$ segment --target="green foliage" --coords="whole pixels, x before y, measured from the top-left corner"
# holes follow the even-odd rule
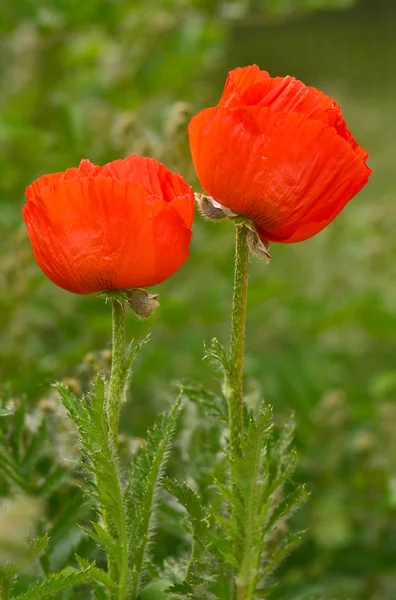
[[[99,507],[104,527],[98,523],[92,523],[93,531],[88,533],[106,552],[110,565],[116,565],[116,573],[110,573],[113,581],[124,578],[125,582],[119,584],[127,586],[126,573],[128,555],[127,536],[127,519],[122,488],[120,482],[118,467],[118,462],[110,441],[109,428],[106,416],[106,403],[105,382],[102,376],[97,376],[92,392],[85,400],[81,401],[68,389],[60,385],[56,385],[68,414],[77,426],[82,451],[85,458],[85,467],[89,475],[90,489],[89,493]]]
[[[148,433],[147,442],[141,451],[133,455],[130,472],[124,484],[120,482],[120,470],[110,442],[108,424],[106,418],[106,398],[105,381],[98,375],[93,390],[85,400],[81,401],[68,389],[60,385],[56,387],[69,414],[77,426],[82,451],[85,458],[84,464],[89,476],[90,485],[89,494],[99,506],[104,525],[92,521],[90,529],[84,529],[90,536],[107,554],[110,570],[108,574],[97,568],[92,568],[91,577],[111,590],[118,590],[118,578],[123,576],[126,560],[129,565],[130,574],[126,576],[125,586],[131,598],[137,598],[149,559],[149,549],[155,526],[155,514],[158,490],[170,449],[181,399],[180,397],[170,412],[162,416]],[[79,563],[87,567],[89,563],[79,556]],[[111,571],[111,564],[117,565],[117,574]],[[129,356],[136,353],[135,349]]]
[[[4,400],[3,412],[6,416],[0,420],[0,482],[4,496],[13,488],[26,494],[37,495],[47,497],[58,490],[68,476],[67,470],[57,461],[51,460],[48,465],[49,457],[49,447],[54,438],[53,432],[48,432],[47,416],[44,410],[39,408],[32,415],[26,414],[26,404],[21,400]]]
[[[45,581],[32,587],[26,592],[20,595],[12,596],[12,600],[40,600],[44,598],[53,596],[66,589],[86,581],[90,573],[90,567],[79,571],[68,569],[62,572],[53,574]]]
[[[232,517],[228,519],[221,513],[217,518],[220,529],[229,543],[223,547],[222,552],[225,561],[238,570],[237,587],[243,590],[246,598],[255,598],[258,589],[268,582],[269,577],[287,555],[301,540],[301,534],[290,534],[286,527],[287,521],[306,499],[305,487],[295,486],[285,497],[285,489],[295,468],[295,454],[291,447],[293,429],[286,426],[279,435],[274,429],[271,406],[259,410],[257,417],[251,416],[242,443],[242,457],[231,459],[232,488],[218,483],[219,492],[222,496],[225,504],[229,506]]]
[[[0,546],[3,550],[1,561],[3,585],[10,591],[18,573],[18,594],[33,586],[40,568],[42,574],[46,575],[53,569],[61,569],[69,564],[70,555],[79,546],[81,539],[77,526],[78,520],[86,516],[88,509],[81,502],[81,497],[76,489],[78,477],[72,466],[71,457],[75,458],[75,452],[70,442],[70,434],[68,420],[52,397],[44,398],[35,409],[28,408],[22,400],[5,398],[1,406],[4,414],[0,421],[0,454],[3,458],[0,469],[0,495],[7,500],[0,507]]]
[[[225,421],[227,418],[227,406],[224,398],[220,397],[210,390],[206,389],[203,385],[188,382],[188,383],[185,382],[180,384],[183,395],[198,406],[200,410],[203,410],[206,416],[217,417]]]
[[[204,598],[209,598],[211,595],[208,588],[213,581],[214,569],[210,562],[214,558],[210,550],[211,539],[210,532],[210,514],[207,508],[203,504],[201,499],[195,491],[188,485],[185,482],[181,484],[174,480],[168,478],[163,482],[163,486],[169,494],[175,497],[178,502],[186,511],[188,516],[189,524],[186,528],[191,537],[191,545],[190,556],[186,565],[184,575],[174,582],[173,586],[169,588],[169,592],[187,597]]]
[[[177,500],[186,510],[190,521],[192,538],[198,543],[204,545],[208,541],[209,517],[197,493],[187,484],[185,482],[181,484],[174,480],[167,478],[161,483],[168,493],[174,496]]]
[[[158,491],[163,475],[176,425],[176,421],[181,401],[180,396],[170,412],[162,416],[148,433],[147,442],[143,449],[135,455],[131,468],[130,481],[126,494],[127,508],[130,521],[131,533],[129,544],[131,551],[130,566],[131,564],[132,577],[131,590],[133,599],[139,593],[145,573],[146,564],[149,560],[150,543],[153,537],[155,529],[155,513]]]
[[[235,575],[236,597],[251,599],[271,596],[272,575],[282,562],[301,541],[301,532],[295,533],[289,530],[288,521],[307,499],[305,488],[290,481],[296,467],[296,453],[292,447],[294,427],[291,423],[280,428],[275,426],[271,407],[264,406],[247,413],[246,426],[241,445],[241,456],[232,458],[228,446],[222,448],[228,459],[228,472],[223,469],[219,472],[220,479],[216,477],[216,460],[211,456],[212,472],[211,488],[217,490],[216,496],[207,497],[207,503],[186,483],[167,478],[162,485],[184,508],[188,516],[187,529],[190,539],[189,559],[181,557],[178,569],[167,564],[162,575],[173,581],[168,593],[185,598],[229,598],[231,593],[230,583]],[[222,370],[227,366],[227,358],[220,344],[216,341],[209,349],[210,356]],[[202,392],[204,413],[209,409],[206,419],[213,420],[213,410],[219,403],[213,395]],[[198,396],[198,387],[186,383],[185,388],[195,404]],[[223,422],[222,415],[218,413],[219,423]]]

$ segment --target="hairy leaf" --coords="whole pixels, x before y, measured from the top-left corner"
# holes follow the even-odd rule
[[[13,597],[12,600],[40,600],[47,597],[50,597],[66,589],[81,583],[90,575],[91,567],[79,571],[68,569],[62,572],[53,574],[45,581],[35,585],[23,594]]]
[[[159,418],[153,427],[148,433],[146,446],[134,457],[131,472],[131,479],[127,491],[128,512],[131,527],[130,546],[132,553],[131,561],[132,577],[132,598],[136,597],[141,584],[150,543],[154,531],[155,511],[158,491],[167,461],[171,443],[174,433],[181,400],[180,396],[170,411]]]

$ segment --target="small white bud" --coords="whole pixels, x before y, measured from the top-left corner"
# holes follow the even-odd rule
[[[196,193],[195,196],[199,209],[203,217],[209,220],[213,220],[214,221],[228,217],[232,218],[238,216],[236,213],[225,207],[211,197],[206,195]]]

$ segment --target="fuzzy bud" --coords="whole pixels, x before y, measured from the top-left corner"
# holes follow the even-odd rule
[[[129,305],[136,314],[141,317],[146,318],[150,317],[154,311],[159,305],[158,298],[158,294],[151,294],[144,289],[137,288],[127,292],[127,300]]]
[[[195,198],[202,216],[207,219],[214,221],[228,217],[232,218],[238,216],[238,215],[229,209],[223,206],[211,197],[206,195],[196,193]]]
[[[255,229],[250,228],[248,233],[247,240],[248,245],[250,252],[262,259],[268,264],[272,257],[269,251],[270,246],[268,241],[263,241],[258,234]]]

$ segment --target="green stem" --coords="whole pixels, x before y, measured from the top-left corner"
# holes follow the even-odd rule
[[[232,315],[231,338],[229,361],[231,373],[230,391],[228,395],[228,403],[230,426],[231,449],[234,456],[241,456],[241,440],[243,433],[243,367],[245,332],[246,309],[247,301],[248,277],[249,251],[247,240],[248,228],[242,223],[236,223],[236,240]]]
[[[122,530],[120,537],[120,543],[122,550],[121,566],[119,576],[118,600],[127,600],[128,582],[129,569],[128,560],[128,537],[126,517],[125,510],[125,506],[122,489],[118,474],[119,487],[118,492],[123,509],[120,518]]]
[[[112,362],[106,407],[110,447],[113,459],[112,463],[116,473],[117,488],[114,492],[117,498],[117,503],[120,508],[119,523],[119,542],[122,550],[120,566],[118,570],[118,591],[115,597],[119,600],[126,600],[128,587],[128,543],[127,522],[122,483],[120,478],[118,450],[119,420],[121,407],[124,400],[127,373],[126,366],[126,347],[124,302],[113,297],[112,302]],[[109,573],[114,579],[115,567],[109,560]],[[104,519],[107,523],[107,515],[103,514]]]
[[[247,242],[248,230],[244,223],[236,222],[236,239],[233,298],[230,351],[229,355],[230,377],[228,392],[227,396],[230,427],[231,452],[234,458],[238,458],[242,455],[241,444],[243,433],[243,365],[245,338],[245,329],[248,283],[249,250]],[[232,586],[232,600],[244,600],[245,590],[237,587],[235,573]],[[241,559],[242,549],[240,544],[235,541],[234,550],[237,561]],[[234,484],[234,495],[239,493]]]
[[[196,558],[197,550],[197,544],[195,538],[192,538],[192,543],[190,557],[186,570],[185,577],[185,581],[189,581],[188,580],[190,576],[192,567],[194,562]]]
[[[124,303],[121,300],[112,298],[112,320],[113,326],[112,349],[112,361],[111,372],[107,403],[107,415],[111,440],[115,448],[118,449],[119,420],[121,407],[124,400],[125,393],[126,373],[126,348]]]

